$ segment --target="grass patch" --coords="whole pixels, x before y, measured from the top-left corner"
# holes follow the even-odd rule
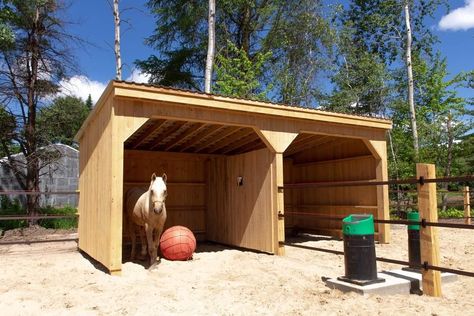
[[[25,216],[27,215],[26,211],[18,200],[11,200],[4,196],[0,198],[0,216]],[[66,229],[77,228],[78,222],[78,218],[77,217],[54,219],[39,219],[37,224],[45,228],[62,229]],[[76,208],[70,206],[66,206],[61,208],[47,207],[40,208],[39,213],[46,215],[74,215],[78,212]],[[0,223],[0,231],[4,231],[19,228],[23,228],[28,226],[27,220],[2,220]]]
[[[76,217],[56,219],[43,219],[39,220],[38,224],[43,227],[47,228],[60,229],[66,229],[77,228],[78,220],[77,215]],[[74,215],[78,212],[76,208],[69,206],[61,208],[55,208],[51,207],[41,208],[40,211],[41,214],[56,215]]]

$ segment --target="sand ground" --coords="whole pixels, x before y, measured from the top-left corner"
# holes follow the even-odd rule
[[[77,250],[77,242],[71,241],[22,244],[16,242],[24,240],[56,238],[75,238],[77,233],[71,231],[54,231],[39,229],[33,232],[7,232],[0,242],[16,241],[12,244],[0,245],[0,315],[7,315],[198,315],[434,315],[474,315],[474,278],[460,276],[456,282],[443,285],[443,298],[412,295],[395,295],[391,296],[347,294],[327,288],[322,277],[336,277],[344,274],[343,256],[286,246],[286,256],[280,257],[237,250],[209,244],[200,244],[192,261],[178,262],[163,260],[155,269],[147,270],[141,265],[129,262],[124,263],[122,277],[113,277],[95,268],[93,264]],[[456,230],[440,228],[439,233],[441,244],[441,266],[474,271],[474,232],[470,230]],[[392,226],[392,244],[376,246],[378,256],[407,260],[406,231],[403,227]],[[323,248],[342,250],[343,242],[316,236],[308,236],[291,240],[299,244]],[[396,265],[378,263],[378,270],[400,268]]]

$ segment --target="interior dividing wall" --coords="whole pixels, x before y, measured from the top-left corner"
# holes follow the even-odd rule
[[[209,240],[231,245],[272,253],[275,251],[275,235],[274,231],[276,216],[272,213],[273,193],[275,154],[266,148],[238,155],[217,157],[210,159],[208,171],[209,176],[207,221],[207,236]],[[237,177],[241,177],[243,182],[239,185]]]
[[[182,225],[187,227],[193,231],[198,239],[204,239],[206,229],[205,224],[206,198],[206,161],[209,157],[208,155],[134,150],[125,150],[124,157],[124,197],[126,191],[133,187],[141,187],[147,190],[150,184],[151,175],[154,173],[159,176],[166,172],[168,180],[168,196],[166,200],[167,214],[167,220],[165,224],[165,229],[175,225]]]
[[[285,225],[287,229],[297,228],[335,237],[341,237],[341,222],[322,219],[322,216],[343,217],[349,214],[361,213],[372,214],[377,217],[377,190],[375,186],[366,187],[362,186],[352,187],[302,188],[285,190]],[[284,183],[332,182],[339,181],[372,180],[376,179],[376,163],[375,159],[363,141],[355,139],[346,139],[342,138],[316,148],[310,148],[284,159]]]

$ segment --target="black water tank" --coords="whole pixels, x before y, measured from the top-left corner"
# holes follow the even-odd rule
[[[420,229],[419,225],[408,225],[408,241],[409,263],[409,267],[412,269],[420,269],[421,264],[420,241]],[[407,212],[407,218],[409,221],[413,221],[420,222],[419,212]]]
[[[345,264],[345,276],[337,279],[360,285],[366,285],[375,283],[384,282],[384,280],[377,277],[376,258],[374,239],[374,226],[373,215],[361,214],[363,215],[351,215],[343,219],[344,254]]]

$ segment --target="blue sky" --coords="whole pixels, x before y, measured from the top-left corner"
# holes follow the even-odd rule
[[[72,78],[70,82],[66,83],[70,91],[77,91],[78,96],[87,97],[88,93],[92,93],[94,99],[98,98],[103,88],[115,75],[115,64],[113,47],[114,31],[112,10],[107,0],[75,0],[65,13],[67,20],[74,22],[69,28],[70,32],[88,41],[89,45],[75,51],[81,71],[81,76]],[[434,32],[439,38],[440,42],[437,47],[443,56],[447,57],[449,73],[453,74],[474,69],[474,0],[456,0],[449,1],[452,13],[444,19],[442,25],[446,30],[440,30],[439,22],[446,14],[446,10],[439,10],[436,14],[435,19],[428,21]],[[154,29],[154,19],[145,6],[146,0],[121,0],[120,4],[122,12],[122,39],[123,79],[130,79],[141,81],[145,79],[136,71],[132,75],[135,60],[147,58],[154,51],[144,44],[144,39],[152,34]],[[470,89],[461,89],[460,94],[465,97],[474,97],[474,91]]]

